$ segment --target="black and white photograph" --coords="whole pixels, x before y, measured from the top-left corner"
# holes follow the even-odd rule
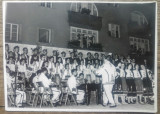
[[[157,2],[118,2],[96,1],[11,1],[3,1],[3,65],[4,73],[5,109],[8,111],[54,111],[85,112],[144,112],[149,113],[157,112],[157,19]]]

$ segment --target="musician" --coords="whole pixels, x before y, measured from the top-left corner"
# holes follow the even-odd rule
[[[56,77],[56,75],[61,77],[59,78],[62,78],[62,67],[61,67],[59,62],[56,62],[55,65],[55,72],[54,73]]]
[[[44,54],[42,54],[40,55],[39,66],[38,64],[39,68],[40,69],[41,69],[44,62],[46,58]]]
[[[81,68],[80,70],[80,65],[78,65],[76,66],[78,77],[82,72]]]
[[[103,55],[101,52],[100,61],[100,66],[103,65],[104,61],[106,57],[104,53]]]
[[[45,61],[48,61],[48,55],[47,57],[48,52],[47,49],[43,49],[42,53],[43,53],[45,57]]]
[[[9,55],[9,45],[7,44],[5,44],[5,55],[6,63],[8,61]]]
[[[25,63],[28,65],[29,65],[29,61],[28,48],[24,47],[23,50],[23,54],[21,54],[21,60],[22,58],[25,59]]]
[[[86,67],[87,65],[89,62],[89,60],[91,64],[92,63],[91,54],[89,51],[87,54],[87,57],[85,59],[85,63]]]
[[[100,64],[99,60],[100,62],[99,58],[99,54],[97,53],[94,54],[94,60],[93,58],[94,64]]]
[[[83,57],[83,53],[81,52],[79,52],[78,55],[77,61],[80,66],[82,59],[84,61]]]
[[[83,103],[84,99],[84,91],[82,90],[78,90],[77,87],[79,84],[76,78],[77,78],[77,70],[75,69],[73,69],[71,70],[72,74],[70,78],[69,76],[67,83],[69,87],[70,90],[75,97],[78,104],[79,103]]]
[[[39,62],[39,57],[40,59],[39,55],[37,47],[36,49],[35,47],[32,51],[33,54],[31,55],[29,61],[34,60],[38,62]]]
[[[9,92],[13,92],[12,85],[12,83],[16,82],[15,81],[15,79],[13,75],[11,75],[11,72],[8,66],[6,66],[6,73],[7,85],[7,89]]]
[[[137,63],[135,66],[135,70],[133,70],[134,77],[135,87],[136,85],[137,98],[136,102],[137,100],[137,104],[138,102],[141,103],[142,103],[142,99],[143,87],[142,78],[139,70],[139,66]],[[138,99],[139,97],[139,101]]]
[[[77,64],[78,66],[77,59],[73,59],[73,63],[71,65],[71,69],[76,69]]]
[[[65,68],[62,79],[64,80],[72,75],[71,70],[69,67],[69,64],[65,64]]]
[[[115,74],[116,70],[114,65],[110,62],[108,60],[104,60],[104,63],[96,72],[97,75],[101,75],[102,77],[102,82],[104,91],[103,96],[103,106],[105,106],[109,103],[108,102],[110,103],[110,107],[115,107],[116,105],[113,99],[112,93],[112,89],[114,84]]]
[[[28,68],[28,70],[29,70],[33,73],[37,72],[38,68],[39,68],[38,63],[35,59],[31,59],[30,64]]]
[[[70,57],[66,58],[69,59],[71,65],[72,63],[73,65],[74,57],[74,53],[72,52],[70,52]]]
[[[121,87],[123,94],[121,96],[122,104],[127,104],[125,101],[125,100],[127,96],[128,89],[126,81],[126,73],[124,69],[125,69],[125,64],[121,64],[120,71],[121,85],[122,83]]]
[[[54,75],[55,70],[54,57],[52,55],[49,59],[48,64],[48,69],[52,76],[53,75]]]
[[[58,54],[57,50],[53,50],[52,53],[53,55],[52,56],[54,59],[54,63],[58,62],[57,61]]]
[[[131,59],[129,55],[128,55],[126,59],[127,61],[127,63],[131,63]]]
[[[18,66],[18,72],[21,72],[26,73],[27,67],[26,66],[25,59],[21,59],[20,62],[20,64]]]
[[[64,52],[61,52],[61,56],[63,65],[65,65],[66,57],[66,52],[62,51]]]
[[[84,61],[85,60],[81,60],[80,67],[80,68],[84,75],[84,71],[86,68]]]
[[[133,59],[132,58],[131,63],[133,67],[133,71],[134,70],[136,66],[135,59]]]
[[[143,94],[145,104],[147,101],[147,96],[148,98],[147,93],[148,93],[153,91],[152,86],[151,78],[152,80],[151,74],[149,69],[146,69],[144,65],[141,65],[141,69],[140,72],[142,76],[143,84]]]
[[[8,60],[7,65],[12,72],[15,72],[15,65],[14,58],[13,57],[9,57]]]
[[[41,74],[41,70],[38,70],[32,80],[32,82],[34,86],[34,89],[33,87],[32,92],[38,89],[37,81],[38,82],[39,82],[39,78]]]
[[[119,62],[116,68],[117,74],[117,76],[115,80],[116,84],[115,82],[116,87],[115,85],[115,92],[117,93],[114,94],[114,98],[116,105],[120,105],[121,103],[123,104],[128,104],[125,102],[125,98],[126,100],[128,90],[126,82],[126,74],[124,68],[125,70],[125,65],[124,64],[120,62],[120,64]],[[120,103],[118,100],[118,98],[122,98],[121,99],[122,102]]]
[[[126,81],[128,88],[128,101],[129,105],[131,103],[133,103],[133,97],[136,96],[136,92],[135,94],[136,90],[134,79],[134,76],[132,71],[133,67],[132,64],[128,64],[128,68],[124,71],[126,71]]]
[[[55,88],[51,88],[51,90],[52,91],[48,91],[46,90],[50,90],[49,87],[50,89],[50,85],[54,84],[53,83],[51,79],[48,79],[47,74],[48,72],[46,68],[42,68],[41,71],[41,75],[39,76],[39,80],[38,81],[43,83],[44,87],[44,88],[41,89],[41,93],[42,92],[46,91],[49,93],[53,93],[52,102],[56,104],[59,100],[59,97],[61,93],[60,89],[59,91],[55,86]]]
[[[9,67],[6,67],[7,82],[7,86],[10,91],[10,92],[14,93],[15,91],[16,96],[14,96],[15,98],[15,104],[17,107],[21,107],[24,106],[22,105],[26,103],[26,94],[19,84],[17,83],[15,83],[15,77],[12,76],[16,76],[12,74],[12,71],[10,71]],[[18,83],[19,79],[18,81],[18,76],[17,76],[16,80]],[[13,86],[14,83],[16,86]]]
[[[18,63],[20,59],[19,48],[19,46],[15,46],[13,50],[13,56],[15,60],[15,63]]]

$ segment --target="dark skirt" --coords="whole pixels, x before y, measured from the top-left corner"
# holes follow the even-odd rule
[[[152,84],[151,80],[147,77],[145,78],[143,78],[143,93],[146,97],[147,96],[153,95],[153,91]]]
[[[143,84],[141,78],[135,78],[134,81],[135,81],[136,91],[138,94],[142,94],[143,92]]]
[[[126,82],[128,87],[128,96],[136,96],[136,88],[135,83],[133,78],[126,78]]]
[[[115,83],[113,89],[113,93],[116,94],[127,94],[127,91],[128,87],[127,89],[126,79],[123,77],[117,77],[119,78],[115,79]]]
[[[123,93],[127,93],[127,89],[128,89],[126,81],[126,78],[125,77],[121,77],[122,89]]]

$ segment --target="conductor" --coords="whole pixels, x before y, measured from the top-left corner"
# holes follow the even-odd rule
[[[103,93],[103,106],[107,106],[108,103],[110,103],[110,107],[116,107],[115,103],[113,99],[112,93],[112,89],[113,87],[116,74],[116,70],[114,65],[109,61],[105,59],[104,64],[95,72],[97,75],[101,75],[102,77],[102,83],[104,92]]]

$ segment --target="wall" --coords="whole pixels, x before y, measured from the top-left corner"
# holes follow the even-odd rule
[[[53,3],[53,8],[50,8],[42,7],[37,3],[22,3],[20,4],[16,3],[12,4],[8,4],[7,10],[6,21],[6,22],[20,24],[20,36],[19,38],[21,43],[33,44],[37,44],[38,42],[38,28],[45,28],[52,29],[52,33],[51,44],[49,45],[55,46],[62,47],[66,47],[67,45],[66,43],[69,39],[70,31],[68,21],[68,11],[70,7],[70,3],[65,3],[61,4],[57,3]],[[48,45],[49,44],[42,44],[44,45]]]
[[[99,10],[99,16],[102,17],[102,28],[99,32],[99,42],[102,43],[103,46],[106,51],[108,51],[113,52],[118,54],[122,54],[126,55],[128,53],[129,45],[128,34],[127,25],[128,19],[128,15],[123,16],[122,17],[123,13],[128,14],[127,10],[123,10],[124,8],[120,6],[118,7],[109,6],[106,4],[96,4],[96,5]],[[111,23],[120,25],[120,38],[113,38],[108,35],[108,24]]]
[[[8,6],[6,22],[15,23],[20,24],[20,43],[33,44],[38,44],[38,29],[39,27],[46,28],[52,28],[52,34],[51,43],[49,44],[41,44],[43,45],[59,47],[67,47],[67,42],[69,41],[70,33],[70,29],[68,21],[68,11],[70,8],[71,3],[53,3],[53,8],[48,8],[42,7],[37,3],[25,3],[17,4],[19,3],[16,3],[12,4],[8,4]],[[127,55],[129,51],[129,41],[128,26],[130,18],[130,14],[131,12],[136,10],[142,12],[146,17],[151,25],[151,31],[153,34],[154,28],[153,30],[154,18],[154,4],[152,5],[146,5],[148,4],[142,5],[132,5],[120,4],[119,7],[114,7],[111,5],[106,4],[102,3],[95,3],[96,6],[98,10],[99,16],[102,17],[102,27],[100,31],[99,32],[99,41],[102,45],[103,46],[103,50],[107,52],[111,52],[124,55]],[[112,23],[120,25],[120,38],[113,38],[108,35],[108,23]],[[151,42],[151,47],[153,50],[154,43],[155,42]],[[152,36],[152,41],[154,38],[154,36]]]

